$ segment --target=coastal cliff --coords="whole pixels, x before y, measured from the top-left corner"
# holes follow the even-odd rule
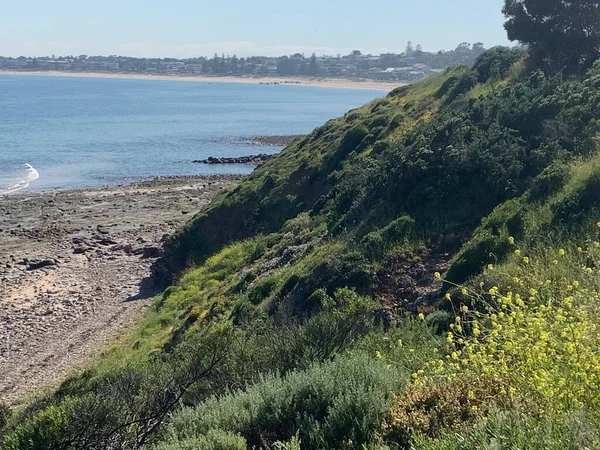
[[[223,193],[166,241],[164,255],[153,264],[154,279],[167,289],[157,296],[143,323],[120,343],[107,350],[100,361],[26,409],[1,415],[6,449],[71,448],[241,449],[250,448],[464,448],[477,448],[491,436],[519,437],[534,448],[559,448],[571,439],[597,443],[599,359],[596,354],[600,208],[600,171],[597,138],[600,132],[600,66],[597,62],[585,75],[566,77],[529,69],[522,51],[496,47],[480,56],[473,67],[460,66],[404,88],[328,122],[267,160],[247,178]]]

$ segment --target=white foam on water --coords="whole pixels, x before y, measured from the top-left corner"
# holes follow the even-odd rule
[[[0,195],[5,195],[28,187],[31,183],[39,178],[39,174],[37,170],[29,164],[25,163],[21,166],[26,170],[26,174],[24,178],[20,180],[15,184],[11,186],[4,190],[0,190]]]

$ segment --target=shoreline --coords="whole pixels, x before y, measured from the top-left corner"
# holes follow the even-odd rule
[[[250,174],[235,173],[227,174],[210,173],[208,174],[172,175],[131,177],[109,183],[94,185],[88,185],[65,187],[43,188],[37,188],[31,185],[8,192],[0,193],[0,202],[9,199],[24,197],[63,194],[72,194],[90,192],[112,191],[122,189],[137,189],[147,188],[156,185],[165,185],[186,183],[193,183],[198,180],[202,181],[219,182],[239,182]]]
[[[149,281],[151,263],[161,254],[163,241],[197,213],[208,206],[213,198],[225,189],[235,186],[244,176],[217,175],[150,178],[129,185],[42,192],[23,191],[0,198],[0,403],[14,404],[39,395],[49,387],[56,386],[74,371],[83,368],[133,324],[142,319],[156,292]]]
[[[366,90],[389,92],[398,87],[410,84],[402,82],[380,82],[373,80],[362,81],[333,78],[282,77],[207,76],[203,75],[165,75],[89,72],[38,71],[22,71],[0,70],[0,75],[54,76],[82,78],[97,78],[120,79],[175,81],[214,83],[261,84],[269,83],[270,84],[277,83],[284,86],[306,86],[330,88]]]

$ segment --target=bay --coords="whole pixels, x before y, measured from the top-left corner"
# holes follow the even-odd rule
[[[191,161],[210,157],[234,157],[260,153],[275,153],[280,147],[251,144],[243,139],[258,136],[306,134],[327,121],[383,95],[382,91],[375,91],[291,85],[271,85],[77,77],[10,75],[0,75],[0,193],[22,189],[48,190],[107,185],[155,176],[250,173],[254,168],[246,165],[201,165]]]

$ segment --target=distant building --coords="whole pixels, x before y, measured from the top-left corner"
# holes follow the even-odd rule
[[[420,71],[426,73],[430,73],[432,72],[432,68],[426,64],[422,63],[417,63],[412,66],[416,71]]]
[[[187,72],[194,73],[201,73],[203,72],[203,68],[202,64],[187,64],[185,65],[185,69]]]
[[[115,62],[99,62],[93,61],[95,62],[86,61],[83,66],[84,67],[88,70],[100,70],[104,71],[109,70],[119,70],[119,63]]]

